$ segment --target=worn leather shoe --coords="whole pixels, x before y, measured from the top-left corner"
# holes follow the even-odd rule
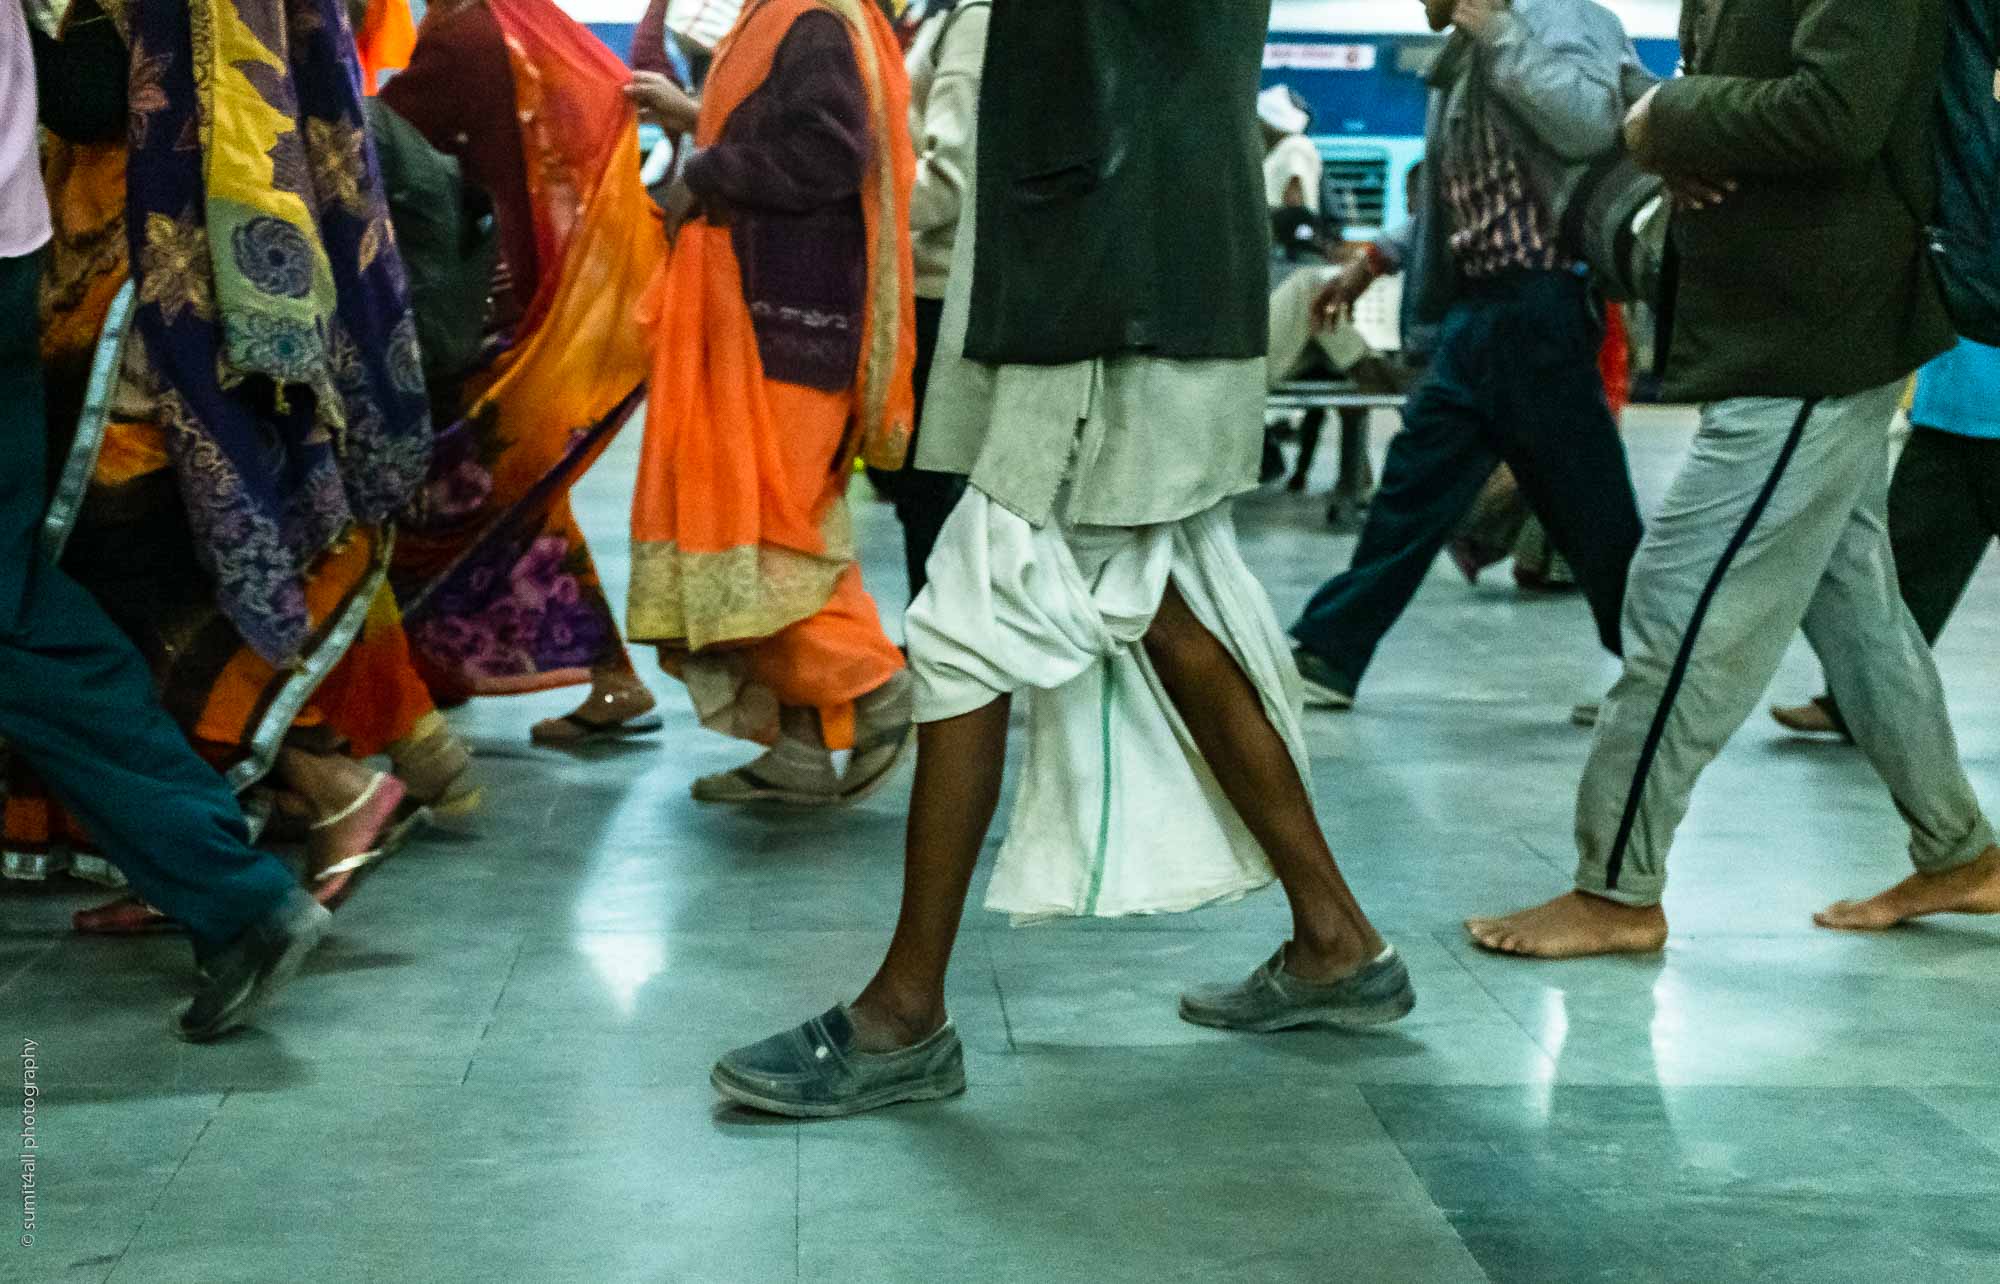
[[[177,1036],[191,1042],[208,1042],[244,1025],[249,1017],[287,984],[328,931],[333,916],[304,891],[289,892],[280,906],[245,932],[237,941],[201,962],[202,986],[176,1016],[172,1028]]]
[[[1331,983],[1316,983],[1293,976],[1284,969],[1284,948],[1241,983],[1198,987],[1183,994],[1179,1014],[1192,1024],[1261,1033],[1314,1025],[1355,1028],[1391,1023],[1410,1013],[1415,1004],[1415,993],[1405,966],[1392,946],[1353,974]]]
[[[855,1048],[855,1031],[844,1007],[838,1006],[797,1028],[727,1054],[715,1066],[710,1080],[721,1094],[734,1102],[773,1114],[803,1118],[844,1117],[904,1102],[942,1099],[965,1091],[962,1045],[950,1021],[920,1043],[890,1053],[867,1053]]]

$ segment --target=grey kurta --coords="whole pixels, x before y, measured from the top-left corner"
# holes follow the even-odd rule
[[[1055,519],[1066,525],[1141,526],[1183,520],[1255,487],[1260,460],[1266,371],[1263,359],[1177,360],[1134,354],[1054,366],[986,365],[963,357],[971,301],[976,235],[976,199],[968,192],[954,256],[939,344],[926,401],[916,460],[919,468],[962,474],[991,499],[1038,527]],[[1065,482],[1069,483],[1061,514],[1054,511]],[[977,174],[976,157],[968,160],[968,174]]]

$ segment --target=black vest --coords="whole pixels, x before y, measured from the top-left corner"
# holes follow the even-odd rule
[[[966,356],[988,363],[1051,364],[1136,352],[1183,359],[1259,357],[1266,350],[1268,225],[1262,178],[1263,147],[1254,111],[1269,13],[1269,0],[995,0],[980,103],[975,274]]]

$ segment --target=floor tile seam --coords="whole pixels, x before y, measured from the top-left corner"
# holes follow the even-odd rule
[[[172,1174],[160,1185],[151,1202],[139,1218],[126,1242],[120,1248],[110,1270],[104,1278],[104,1284],[112,1284],[124,1264],[131,1249],[143,1234],[174,1183],[178,1180],[193,1155],[207,1135],[235,1092],[233,1088],[223,1090],[214,1108],[208,1113],[195,1137],[180,1157]]]
[[[517,935],[508,968],[496,992],[491,1006],[479,1034],[467,1056],[465,1068],[457,1085],[462,1088],[467,1086],[474,1065],[478,1059],[479,1053],[496,1020],[500,1007],[515,976],[526,950],[526,938]]]
[[[1536,859],[1549,866],[1559,875],[1573,872],[1573,863],[1566,868],[1566,862],[1550,854],[1541,843],[1531,838],[1528,834],[1518,830],[1507,830],[1503,836],[1516,842],[1527,849]]]
[[[1016,1039],[1013,1020],[1007,998],[1002,984],[997,958],[988,950],[987,969],[999,1007],[1008,1055],[1019,1055],[1020,1049]]]
[[[1490,1284],[1494,1284],[1493,1278],[1465,1238],[1451,1214],[1439,1203],[1411,1156],[1385,1120],[1369,1095],[1365,1084],[1355,1083],[1352,1089],[1376,1123],[1383,1137],[1389,1142],[1430,1205],[1481,1277]]]
[[[1967,1139],[1982,1150],[2000,1160],[2000,1143],[1990,1142],[1936,1106],[1929,1098],[1929,1094],[1935,1091],[1948,1091],[1961,1088],[1967,1085],[1930,1085],[1903,1086],[1902,1090],[1927,1112],[1932,1117],[1948,1126],[1956,1134]]]
[[[803,1284],[803,1230],[802,1221],[803,1199],[803,1155],[804,1123],[795,1120],[791,1126],[794,1142],[794,1278],[795,1284]]]
[[[1536,1048],[1548,1060],[1551,1071],[1560,1068],[1560,1055],[1553,1050],[1521,1019],[1512,1006],[1499,996],[1471,966],[1467,960],[1455,946],[1457,938],[1451,929],[1439,929],[1431,933],[1431,937],[1492,1003]]]

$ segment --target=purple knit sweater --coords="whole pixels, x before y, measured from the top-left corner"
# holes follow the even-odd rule
[[[815,12],[800,16],[779,46],[768,78],[733,112],[718,142],[690,160],[685,177],[709,223],[730,227],[765,372],[771,378],[830,392],[852,386],[860,359],[866,274],[866,247],[860,192],[869,159],[870,134],[865,91],[845,26],[831,13]]]

